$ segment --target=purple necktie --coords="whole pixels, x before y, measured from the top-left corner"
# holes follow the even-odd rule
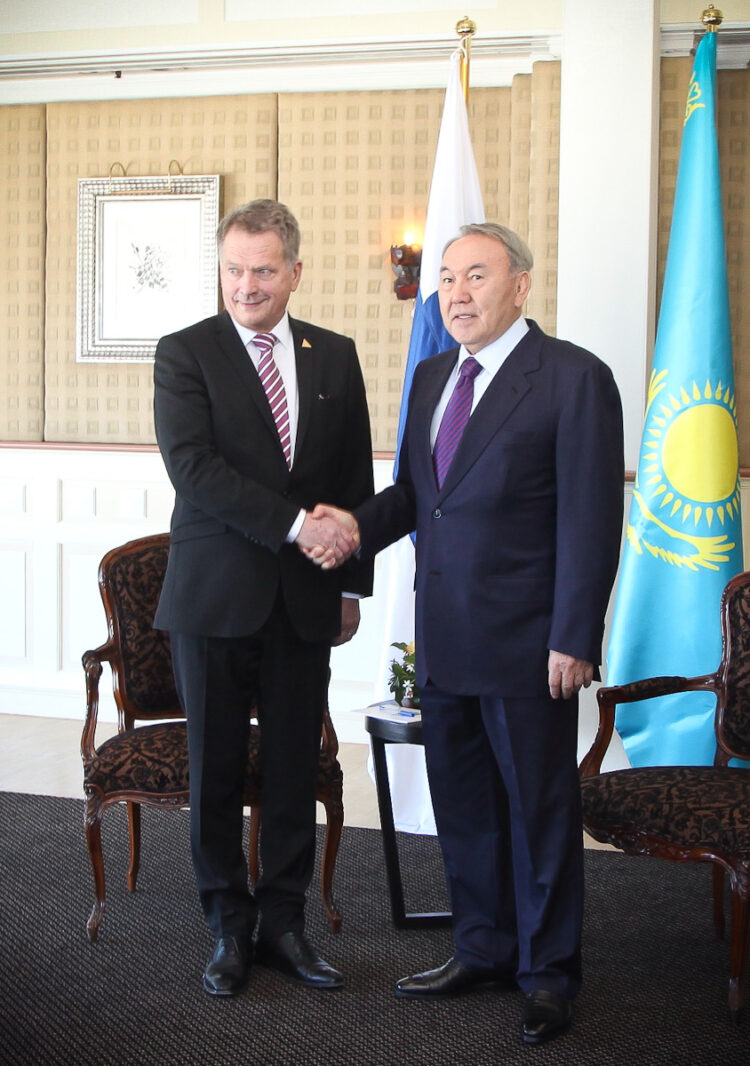
[[[272,334],[259,333],[253,339],[253,343],[261,353],[258,369],[259,376],[269,402],[287,465],[291,469],[291,444],[288,412],[283,380],[273,357],[273,349],[278,339]]]
[[[463,363],[459,372],[459,377],[444,413],[438,431],[433,451],[433,462],[438,488],[442,487],[446,475],[452,461],[471,412],[473,397],[473,380],[483,367],[470,355]]]

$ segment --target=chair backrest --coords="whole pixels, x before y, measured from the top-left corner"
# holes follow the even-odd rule
[[[722,643],[723,652],[721,665],[719,669],[719,686],[716,720],[716,733],[719,758],[723,763],[732,757],[750,760],[750,572],[744,572],[729,581],[723,593],[721,607]]]
[[[132,726],[134,720],[182,717],[174,682],[168,633],[152,628],[166,567],[169,548],[169,536],[165,533],[133,540],[108,552],[101,561],[99,571],[99,585],[109,628],[110,659],[115,697],[126,727]]]

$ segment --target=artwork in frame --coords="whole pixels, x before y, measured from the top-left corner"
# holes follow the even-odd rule
[[[80,179],[78,183],[78,230],[76,360],[80,362],[120,361],[133,362],[153,360],[158,338],[218,312],[218,280],[215,236],[219,218],[220,175]]]

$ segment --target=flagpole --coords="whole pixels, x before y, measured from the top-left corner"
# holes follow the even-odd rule
[[[713,3],[709,3],[708,8],[703,11],[701,19],[702,24],[706,27],[707,32],[712,33],[716,33],[718,26],[723,22],[723,12],[715,8]]]
[[[467,15],[456,24],[456,31],[461,39],[461,81],[464,99],[467,105],[469,96],[469,74],[470,60],[471,38],[476,32],[476,24]]]
[[[463,225],[485,221],[483,200],[469,129],[466,101],[462,88],[462,60],[467,59],[465,45],[452,50],[426,211],[420,273],[405,369],[396,450],[399,455],[405,427],[412,381],[419,364],[435,354],[454,348],[456,343],[445,328],[439,308],[438,292],[443,248],[449,240],[454,239]],[[415,547],[408,535],[389,547],[380,557],[381,564],[376,570],[375,600],[379,597],[384,609],[380,629],[382,645],[372,700],[388,699],[387,680],[394,642],[407,643],[414,637],[414,593]],[[434,834],[435,829],[424,765],[424,749],[413,744],[386,745],[396,829]],[[465,18],[459,25],[468,39],[475,31],[474,24]]]

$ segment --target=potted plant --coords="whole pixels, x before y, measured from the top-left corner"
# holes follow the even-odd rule
[[[415,643],[394,642],[391,646],[398,649],[403,653],[400,661],[393,659],[390,665],[389,689],[393,693],[395,701],[401,706],[407,708],[419,708],[419,695],[415,673]]]

